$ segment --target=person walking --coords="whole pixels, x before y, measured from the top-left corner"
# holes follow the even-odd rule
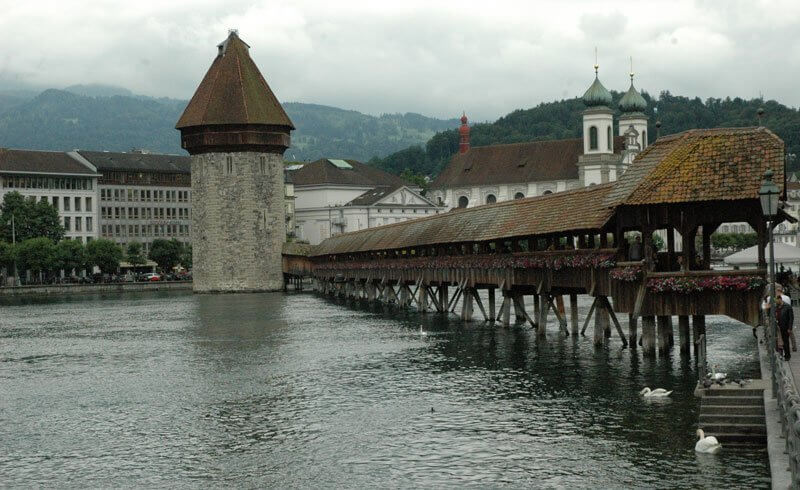
[[[792,309],[792,305],[791,298],[785,294],[782,284],[776,283],[775,287],[776,289],[776,298],[780,297],[785,305]],[[791,346],[791,350],[796,353],[797,349],[796,342],[796,337],[792,329],[790,334],[789,339]],[[765,315],[769,313],[770,303],[769,295],[767,296],[762,303],[762,310],[764,311]],[[753,332],[754,338],[756,335],[756,330],[754,327]]]
[[[779,349],[782,350],[784,360],[789,361],[791,357],[790,343],[789,339],[791,332],[792,334],[794,317],[792,307],[783,301],[783,296],[776,294],[775,302],[776,306],[775,311],[777,325],[780,335]]]

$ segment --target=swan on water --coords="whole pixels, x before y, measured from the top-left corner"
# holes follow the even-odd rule
[[[423,337],[427,336],[427,332],[423,330],[423,325],[420,325],[419,334]]]
[[[695,446],[695,451],[699,453],[711,454],[715,454],[721,450],[722,446],[714,436],[705,436],[703,429],[697,429],[696,433],[699,438]]]
[[[658,388],[654,390],[650,390],[649,386],[644,388],[638,393],[646,398],[655,398],[666,397],[671,396],[672,390],[668,391],[662,388]]]
[[[726,379],[728,374],[724,373],[717,373],[715,369],[719,366],[717,365],[713,365],[712,368],[712,372],[707,375],[708,378],[715,382],[720,382]]]

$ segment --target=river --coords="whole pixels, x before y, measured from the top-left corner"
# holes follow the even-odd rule
[[[192,295],[181,291],[59,298],[3,300],[0,304],[0,485],[16,487],[50,486],[119,487],[139,486],[334,487],[535,487],[758,488],[770,485],[766,451],[724,451],[718,455],[697,455],[693,450],[699,405],[694,395],[694,362],[677,354],[645,360],[637,350],[623,349],[615,333],[606,348],[595,349],[590,337],[562,339],[552,325],[544,342],[527,327],[503,328],[373,306],[354,308],[311,294]],[[708,317],[708,354],[721,371],[758,378],[754,340],[748,327],[722,317]],[[646,404],[637,393],[644,386],[674,389],[670,402]],[[589,309],[582,298],[581,319]]]

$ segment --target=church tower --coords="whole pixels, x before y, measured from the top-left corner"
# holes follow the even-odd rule
[[[603,86],[598,77],[598,70],[599,66],[595,63],[595,80],[583,95],[583,101],[587,108],[583,113],[583,154],[579,158],[578,166],[580,179],[583,186],[608,182],[617,178],[615,169],[616,165],[614,150],[613,119],[613,112],[610,107],[612,103],[612,94]]]
[[[636,90],[633,84],[634,73],[631,71],[630,75],[631,83],[628,91],[624,94],[619,103],[619,108],[622,114],[619,119],[619,135],[624,136],[632,126],[638,134],[637,142],[640,150],[644,150],[648,146],[647,133],[648,118],[644,113],[647,107],[647,103],[643,96]]]
[[[459,129],[459,153],[466,153],[470,148],[470,128],[468,124],[468,119],[464,112],[461,118],[461,125]]]
[[[283,154],[290,144],[290,133],[294,126],[249,55],[249,46],[240,39],[234,29],[218,47],[217,55],[176,125],[180,131],[182,147],[191,154],[193,280],[194,292],[232,292],[273,291],[282,289],[283,283],[281,254],[286,232],[285,227]]]

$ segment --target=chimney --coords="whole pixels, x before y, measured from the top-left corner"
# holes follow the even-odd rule
[[[470,129],[468,125],[468,121],[467,117],[464,112],[461,118],[461,125],[459,129],[459,134],[460,138],[459,145],[459,153],[463,154],[469,150],[470,146]]]

